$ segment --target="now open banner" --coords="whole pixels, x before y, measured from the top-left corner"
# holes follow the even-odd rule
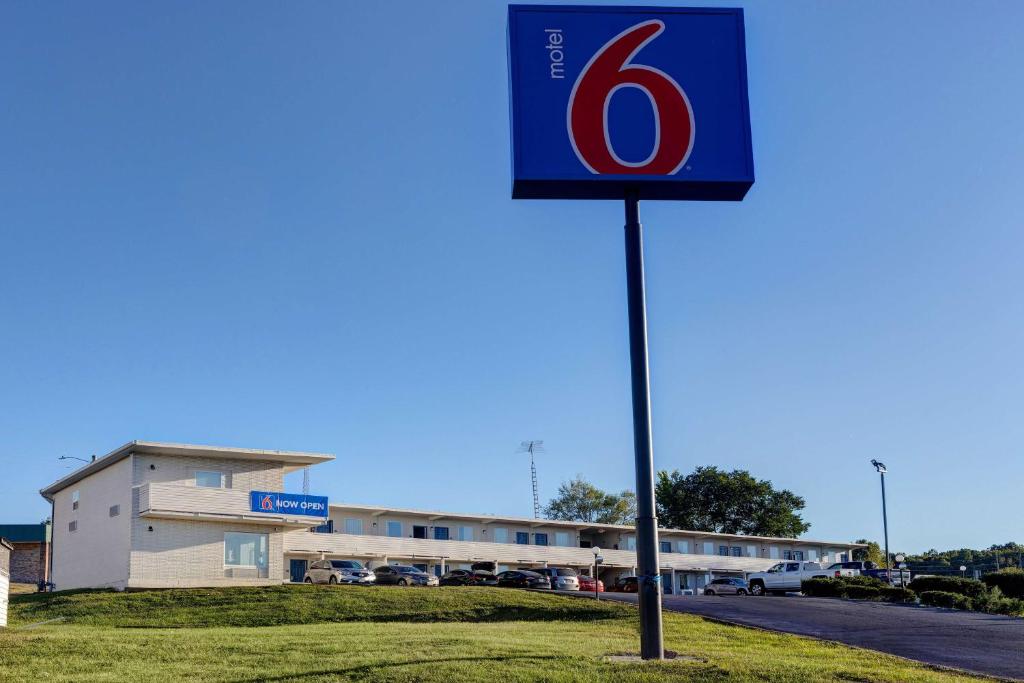
[[[297,515],[328,518],[328,497],[320,496],[274,492],[250,491],[250,509],[254,512]]]

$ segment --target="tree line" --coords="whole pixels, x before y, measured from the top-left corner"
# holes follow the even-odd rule
[[[776,490],[769,481],[757,479],[745,470],[725,471],[713,466],[701,466],[686,476],[677,471],[658,471],[656,486],[657,513],[661,524],[668,527],[721,533],[787,537],[795,538],[810,528],[798,512],[805,507],[805,499],[787,490]],[[608,524],[633,524],[636,516],[636,495],[630,490],[614,493],[602,491],[579,475],[575,479],[562,483],[557,494],[544,509],[549,519]]]

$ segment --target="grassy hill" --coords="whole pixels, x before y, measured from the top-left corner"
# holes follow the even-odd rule
[[[665,614],[666,647],[682,655],[672,662],[625,664],[606,660],[606,656],[638,650],[638,619],[634,607],[586,599],[502,589],[281,586],[277,587],[126,592],[85,591],[13,597],[10,629],[0,629],[0,679],[5,683],[49,681],[187,681],[249,683],[261,681],[373,681],[377,683],[408,683],[419,681],[510,683],[534,681],[578,682],[749,681],[806,681],[939,682],[978,680],[873,652],[815,640],[713,623],[690,615]],[[37,626],[50,618],[62,621]]]
[[[73,591],[13,596],[9,605],[11,625],[21,625],[62,618],[65,623],[97,626],[166,628],[253,627],[341,622],[463,622],[591,620],[621,618],[632,613],[632,608],[608,602],[581,601],[574,598],[523,591],[477,588],[399,589],[392,587],[342,587],[322,585],[284,585],[258,588],[171,589],[119,593],[105,590]]]

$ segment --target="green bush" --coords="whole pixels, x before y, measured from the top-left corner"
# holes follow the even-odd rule
[[[905,588],[887,586],[879,590],[879,598],[888,602],[901,603],[914,602],[917,596],[912,590]]]
[[[805,580],[802,584],[802,592],[806,595],[816,597],[840,597],[854,599],[881,600],[891,602],[909,602],[914,601],[916,597],[913,591],[907,589],[890,587],[880,580],[870,577],[857,576],[853,577],[829,578],[816,578]]]
[[[956,577],[930,576],[914,578],[908,586],[920,595],[926,592],[944,592],[958,594],[973,599],[981,598],[986,592],[986,585],[979,580]]]
[[[839,579],[837,579],[847,585],[854,585],[872,587],[881,589],[887,586],[885,582],[873,576],[859,575],[839,577]]]
[[[877,587],[864,585],[850,584],[845,587],[846,597],[853,599],[864,599],[869,600],[879,598],[882,590]]]
[[[986,574],[983,576],[982,580],[990,589],[998,587],[1005,596],[1019,599],[1024,598],[1024,570],[1017,568],[1010,568]]]
[[[830,578],[813,578],[802,581],[801,591],[805,595],[815,597],[845,597],[845,584],[838,579]]]
[[[964,595],[952,592],[932,590],[920,592],[920,599],[923,604],[940,607],[968,610],[971,608],[971,599]]]

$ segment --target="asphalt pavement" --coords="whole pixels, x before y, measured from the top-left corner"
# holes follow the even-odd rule
[[[688,596],[666,595],[663,599],[664,609],[755,627],[835,641],[892,654],[926,663],[955,668],[1007,679],[1024,680],[1024,619],[919,606],[804,597],[794,595],[783,597]],[[636,594],[604,593],[601,598],[636,603]]]

